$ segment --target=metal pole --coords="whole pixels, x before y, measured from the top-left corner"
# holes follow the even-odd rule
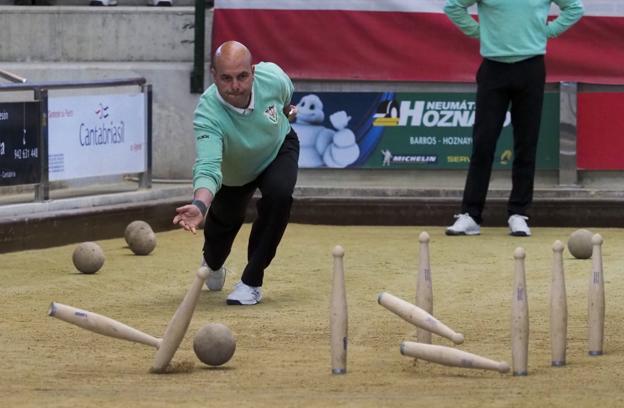
[[[35,187],[35,201],[40,201],[38,202],[49,200],[49,168],[48,145],[48,90],[46,89],[34,88],[34,94],[35,100],[39,100],[40,106],[39,141],[40,150],[39,151],[39,157],[41,177],[39,184]]]
[[[559,187],[579,187],[578,183],[577,160],[577,97],[578,87],[577,83],[565,82],[560,82],[560,132],[559,136],[560,140],[559,147]]]
[[[190,87],[190,92],[196,94],[201,94],[204,90],[204,63],[205,55],[204,51],[205,45],[205,0],[195,0],[195,19],[194,42],[194,57],[193,70],[191,74]]]
[[[142,86],[142,91],[145,95],[146,119],[146,140],[145,144],[146,156],[146,170],[140,175],[139,184],[139,189],[148,189],[152,187],[152,84],[147,84]]]
[[[19,76],[8,71],[0,69],[0,77],[1,77],[15,83],[23,83],[27,82],[27,79]]]

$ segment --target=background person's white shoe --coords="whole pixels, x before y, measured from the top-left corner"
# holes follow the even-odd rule
[[[116,6],[117,4],[117,0],[91,0],[89,4],[91,6]]]
[[[454,216],[456,220],[454,224],[446,229],[446,235],[454,236],[459,235],[480,235],[480,227],[468,213],[463,214],[458,214]]]
[[[527,223],[528,217],[516,214],[509,216],[508,223],[510,231],[510,235],[515,236],[531,236],[531,232],[529,227]]]
[[[261,287],[253,287],[245,284],[241,281],[236,284],[234,289],[228,296],[226,302],[229,305],[254,305],[260,302],[261,298],[262,298]]]
[[[148,2],[147,4],[151,6],[162,7],[171,7],[172,5],[172,0],[148,0]]]

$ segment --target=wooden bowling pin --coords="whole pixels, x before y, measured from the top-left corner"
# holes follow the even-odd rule
[[[550,324],[551,346],[551,366],[556,367],[565,366],[566,362],[567,328],[567,303],[565,282],[563,264],[563,254],[564,246],[562,242],[558,240],[554,242],[552,249],[553,253],[552,276],[550,294]]]
[[[387,309],[403,319],[419,328],[427,330],[433,333],[437,334],[450,340],[456,344],[461,344],[464,340],[463,334],[456,332],[437,319],[433,316],[417,306],[386,292],[383,292],[378,295],[378,303]]]
[[[160,345],[154,357],[154,362],[150,370],[153,373],[164,373],[181,343],[187,331],[199,298],[203,286],[209,272],[207,266],[201,266],[197,271],[191,286],[184,297],[167,326]]]
[[[118,321],[102,315],[56,302],[52,302],[48,311],[48,315],[59,319],[93,332],[107,336],[144,344],[155,347],[157,349],[160,347],[162,340],[154,337],[122,323]]]
[[[527,369],[528,353],[529,322],[524,261],[526,256],[524,248],[518,247],[514,252],[514,281],[512,305],[512,324],[511,328],[512,340],[512,364],[514,376],[525,376],[529,373]]]
[[[589,348],[588,355],[593,356],[603,355],[603,350],[604,321],[605,313],[605,302],[603,272],[601,246],[604,240],[599,233],[592,236],[592,267],[588,295],[588,344]]]
[[[420,247],[419,248],[419,267],[417,280],[415,304],[430,314],[433,314],[433,299],[431,273],[429,251],[429,244],[430,238],[428,233],[423,231],[419,236]],[[421,328],[417,328],[416,331],[417,340],[422,343],[431,344],[432,335],[430,331]]]
[[[505,362],[494,361],[488,358],[464,351],[454,348],[438,345],[431,345],[407,341],[401,342],[400,350],[401,354],[423,360],[449,366],[477,369],[493,370],[506,374],[509,370],[509,365]]]
[[[344,280],[344,272],[343,263],[344,249],[340,246],[336,246],[333,250],[333,274],[331,295],[330,316],[331,348],[331,358],[332,374],[346,374],[348,331],[348,318],[347,311],[346,292]]]

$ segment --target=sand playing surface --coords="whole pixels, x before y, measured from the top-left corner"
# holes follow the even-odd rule
[[[238,280],[244,266],[249,225],[243,226],[227,265],[230,271],[223,292],[202,291],[190,328],[173,360],[195,364],[190,371],[163,375],[148,373],[156,350],[144,345],[101,336],[46,315],[52,300],[102,314],[159,338],[191,283],[199,262],[203,237],[179,230],[157,234],[158,246],[149,256],[134,256],[124,243],[122,230],[119,239],[98,241],[107,256],[103,268],[93,276],[76,273],[71,260],[74,245],[0,255],[0,295],[2,302],[0,325],[0,404],[5,407],[201,407],[218,406],[317,407],[442,406],[467,407],[624,406],[624,229],[592,229],[604,235],[603,258],[606,297],[605,356],[587,356],[587,292],[592,260],[576,260],[565,250],[564,259],[568,299],[568,365],[562,369],[550,367],[549,304],[553,241],[566,241],[573,228],[535,228],[532,238],[512,238],[504,228],[483,228],[481,237],[445,237],[441,227],[347,227],[290,225],[274,262],[266,272],[263,303],[249,307],[226,306],[224,297]],[[414,302],[419,245],[417,236],[424,230],[431,235],[430,251],[435,317],[465,336],[465,343],[457,348],[511,364],[510,324],[514,249],[522,245],[526,250],[526,277],[530,322],[528,377],[520,377],[489,371],[448,367],[407,358],[399,353],[400,342],[414,337],[415,328],[377,304],[377,295],[384,291]],[[331,251],[335,244],[343,245],[349,317],[348,374],[339,377],[330,374],[329,298],[332,267]],[[192,346],[194,334],[209,321],[226,324],[237,337],[236,353],[225,366],[210,369],[195,357]],[[434,334],[433,343],[452,347],[451,342]]]

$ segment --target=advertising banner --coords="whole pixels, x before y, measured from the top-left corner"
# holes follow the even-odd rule
[[[277,63],[294,79],[373,81],[473,82],[481,60],[478,41],[463,34],[450,20],[444,12],[445,0],[216,0],[213,14],[212,51],[225,41],[235,39],[245,44],[252,52],[256,61],[269,61]],[[583,0],[584,16],[566,32],[548,41],[546,54],[547,82],[556,83],[561,81],[612,84],[624,84],[624,48],[621,43],[624,36],[624,0]],[[556,1],[552,3],[548,18],[551,21],[561,14]],[[477,7],[471,6],[469,11],[476,20]],[[303,39],[284,46],[285,39]]]
[[[48,106],[49,160],[49,181],[120,174],[145,172],[146,166],[146,118],[144,93],[137,94],[114,94],[66,96],[58,97],[50,96]]]
[[[40,106],[39,102],[21,102],[19,103],[0,103],[0,186],[4,186],[39,183],[41,179],[39,151],[40,152],[39,138]]]
[[[472,148],[472,129],[475,111],[475,93],[467,93],[320,92],[312,93],[296,92],[292,100],[298,109],[297,119],[292,125],[300,140],[300,155],[299,164],[301,168],[331,167],[390,168],[465,169],[468,165]],[[547,93],[545,97],[538,148],[537,169],[557,169],[559,149],[559,98],[557,93]],[[508,111],[496,150],[494,169],[510,169],[513,161],[513,134],[510,115]]]

